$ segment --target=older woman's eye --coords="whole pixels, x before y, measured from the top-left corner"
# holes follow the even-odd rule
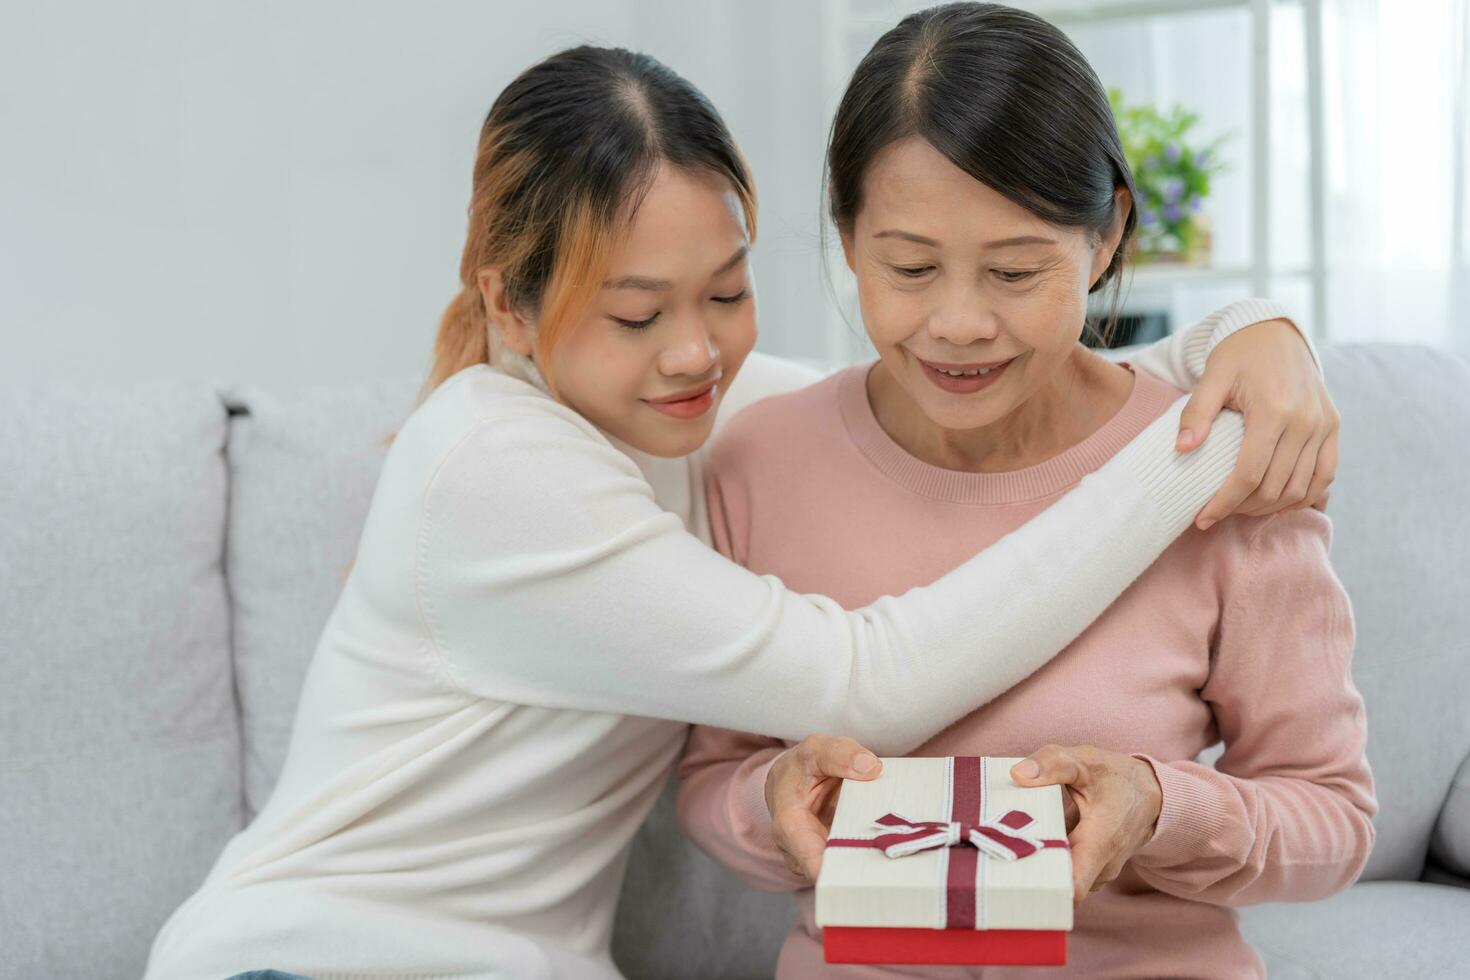
[[[996,274],[1003,282],[1020,282],[1034,275],[1035,271],[1010,271],[996,270]]]
[[[918,278],[924,276],[933,270],[934,266],[910,267],[894,266],[894,270],[904,277],[913,278]]]

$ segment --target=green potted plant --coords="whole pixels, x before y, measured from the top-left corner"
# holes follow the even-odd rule
[[[1127,106],[1119,89],[1110,88],[1108,93],[1125,154],[1132,169],[1137,193],[1138,223],[1134,241],[1134,258],[1140,262],[1178,262],[1208,265],[1210,249],[1209,220],[1202,207],[1210,189],[1211,177],[1225,169],[1218,150],[1228,134],[1200,147],[1189,133],[1200,117],[1176,105],[1165,114],[1152,105]]]

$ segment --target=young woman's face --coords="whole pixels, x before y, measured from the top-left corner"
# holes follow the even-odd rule
[[[754,290],[747,255],[748,243],[740,201],[726,179],[663,166],[611,256],[607,278],[587,314],[557,346],[552,363],[560,398],[604,431],[645,452],[664,457],[684,456],[700,447],[709,436],[719,402],[755,343],[756,331]]]
[[[1096,245],[1085,230],[1063,228],[1047,223],[961,170],[925,141],[914,136],[885,147],[865,173],[861,207],[842,246],[857,278],[863,321],[883,364],[909,397],[932,422],[947,429],[977,429],[1006,417],[1040,388],[1067,361],[1083,330],[1089,286],[1106,269],[1117,238]]]

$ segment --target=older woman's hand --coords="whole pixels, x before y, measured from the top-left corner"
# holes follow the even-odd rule
[[[764,792],[776,842],[788,867],[793,873],[814,881],[818,874],[843,778],[871,780],[881,772],[881,763],[876,756],[851,738],[814,734],[777,757],[768,770]]]
[[[1274,319],[1243,328],[1220,343],[1209,356],[1203,376],[1182,413],[1178,449],[1186,452],[1202,444],[1221,408],[1232,408],[1244,414],[1245,434],[1237,465],[1215,497],[1197,514],[1196,523],[1202,530],[1233,513],[1262,516],[1281,510],[1311,506],[1324,511],[1338,462],[1339,416],[1306,343],[1290,320]]]
[[[1074,907],[1080,904],[1085,897],[1117,877],[1124,865],[1153,835],[1162,804],[1162,791],[1150,764],[1134,757],[1085,745],[1067,747],[1047,744],[1011,768],[1012,779],[1020,786],[1062,785],[1069,807],[1076,805],[1075,818],[1069,813],[1068,825],[1073,867]]]

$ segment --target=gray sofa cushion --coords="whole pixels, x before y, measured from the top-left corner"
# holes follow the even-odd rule
[[[1337,978],[1459,978],[1470,972],[1470,951],[1467,947],[1467,928],[1470,924],[1470,890],[1437,884],[1385,881],[1360,883],[1323,901],[1299,904],[1266,904],[1241,910],[1242,935],[1262,954],[1272,980],[1297,980]]]
[[[0,976],[59,979],[139,976],[158,925],[202,880],[226,839],[241,827],[240,747],[228,643],[228,606],[221,566],[226,492],[224,411],[208,385],[122,390],[52,387],[0,392],[0,685]]]
[[[1463,877],[1470,877],[1470,757],[1466,758],[1452,782],[1431,839],[1431,855],[1442,868]],[[1461,710],[1470,710],[1469,705]]]
[[[1470,751],[1470,607],[1465,556],[1470,553],[1470,511],[1462,503],[1470,477],[1470,456],[1463,451],[1464,433],[1470,430],[1470,364],[1454,355],[1425,348],[1387,345],[1349,345],[1325,350],[1324,371],[1343,418],[1341,465],[1328,510],[1334,525],[1333,563],[1352,600],[1358,634],[1352,674],[1367,703],[1369,751],[1380,806],[1376,844],[1362,878],[1416,880],[1422,874],[1431,836],[1454,778]],[[1444,836],[1463,841],[1465,831]]]
[[[231,477],[227,565],[234,611],[233,635],[245,745],[244,762],[245,798],[250,817],[264,805],[283,765],[305,672],[355,552],[390,436],[412,410],[418,378],[284,390],[239,385],[221,392],[231,413],[228,457]]]
[[[616,915],[612,954],[619,968],[632,980],[681,980],[690,976],[726,980],[759,980],[773,976],[779,947],[796,920],[792,896],[759,891],[740,882],[685,838],[678,826],[675,805],[677,780],[672,778],[634,841]]]

